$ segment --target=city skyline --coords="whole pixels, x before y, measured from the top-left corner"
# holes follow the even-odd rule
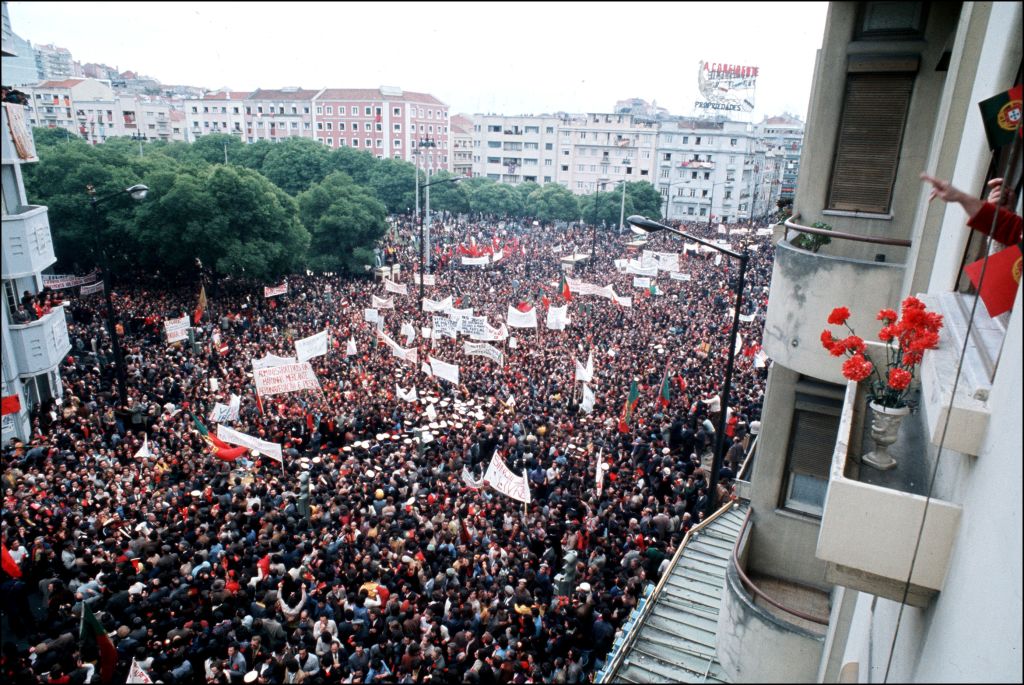
[[[238,91],[295,86],[306,88],[398,86],[406,90],[431,93],[449,105],[452,113],[530,114],[610,111],[617,100],[637,97],[666,108],[674,115],[699,115],[697,73],[700,60],[759,67],[754,111],[742,119],[752,121],[787,112],[805,119],[815,56],[823,35],[827,3],[760,3],[601,3],[584,6],[566,3],[493,3],[469,5],[450,3],[363,3],[352,5],[289,3],[270,20],[243,16],[235,3],[142,3],[126,13],[121,3],[10,2],[9,9],[16,34],[36,44],[52,44],[69,49],[76,61],[100,63],[152,77],[167,85],[187,85],[215,89],[226,86]],[[665,38],[634,40],[637,49],[623,50],[626,38],[674,24],[682,27],[677,37],[667,28]],[[372,26],[397,16],[382,36]],[[616,54],[592,59],[607,46],[615,46]],[[338,35],[339,22],[359,28]],[[722,32],[713,31],[715,22],[721,22]]]

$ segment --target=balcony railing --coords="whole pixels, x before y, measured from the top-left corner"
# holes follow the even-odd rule
[[[21,208],[20,212],[3,216],[2,223],[3,260],[2,265],[2,278],[7,279],[18,278],[40,272],[56,261],[48,220],[48,209],[44,206],[27,205]]]
[[[899,465],[890,471],[880,471],[861,463],[861,456],[871,445],[869,431],[870,418],[862,385],[848,381],[830,474],[815,556],[827,562],[826,576],[832,582],[875,595],[921,607],[927,606],[933,596],[942,589],[960,522],[961,506],[928,494],[929,464],[923,420],[919,413],[904,418],[897,441],[888,449]]]
[[[50,370],[59,364],[71,349],[63,305],[59,305],[40,319],[24,324],[11,324],[8,329],[13,347],[19,373],[23,375],[33,375]]]

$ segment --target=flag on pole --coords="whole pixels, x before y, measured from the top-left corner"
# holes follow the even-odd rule
[[[561,281],[559,286],[561,294],[564,300],[571,301],[571,291],[568,283],[564,273],[563,273],[561,277]]]
[[[625,401],[619,423],[619,431],[622,433],[629,433],[629,423],[639,398],[639,392],[637,383],[634,379],[630,385],[629,393]]]
[[[1015,134],[1020,134],[1020,128],[1022,109],[1022,85],[1018,84],[1009,90],[982,101],[979,104],[990,149],[994,150],[1012,143]]]
[[[1019,245],[1013,245],[987,257],[988,262],[984,282],[980,280],[986,257],[981,259],[964,267],[964,271],[977,290],[990,316],[995,317],[1012,309],[1021,276],[1022,253]]]
[[[661,384],[657,401],[658,406],[667,407],[670,405],[671,399],[671,384],[668,369],[667,367]]]
[[[144,436],[144,442],[141,448],[135,453],[134,458],[144,458],[153,457],[148,447],[148,434]]]
[[[112,681],[118,658],[117,651],[108,634],[87,604],[83,602],[81,605],[82,615],[80,626],[80,640],[91,639],[97,646],[100,657],[100,679],[104,684]]]
[[[207,306],[207,300],[205,292],[205,285],[202,285],[193,319],[195,325],[198,325]]]

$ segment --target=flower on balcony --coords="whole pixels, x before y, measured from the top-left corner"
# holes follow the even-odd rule
[[[869,399],[879,405],[890,408],[906,407],[910,387],[925,350],[937,348],[939,340],[939,332],[943,325],[942,316],[928,311],[922,301],[909,296],[901,304],[902,316],[892,309],[884,308],[878,312],[876,319],[884,323],[877,337],[886,344],[886,365],[881,371],[871,360],[864,342],[847,323],[851,313],[847,307],[835,307],[827,318],[828,324],[845,326],[851,335],[837,339],[829,329],[823,330],[820,338],[823,346],[834,357],[846,356],[842,369],[843,377],[856,382],[869,380]]]

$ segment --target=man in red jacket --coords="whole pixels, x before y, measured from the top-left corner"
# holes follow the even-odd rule
[[[993,239],[1005,245],[1012,245],[1022,242],[1022,217],[1005,207],[1012,206],[1013,198],[1011,194],[1001,204],[1003,178],[996,178],[988,182],[990,193],[987,200],[974,197],[956,188],[946,181],[921,173],[921,179],[933,185],[929,199],[939,198],[947,202],[958,202],[969,215],[968,226],[974,230],[987,234],[991,228],[993,217],[998,215]]]

